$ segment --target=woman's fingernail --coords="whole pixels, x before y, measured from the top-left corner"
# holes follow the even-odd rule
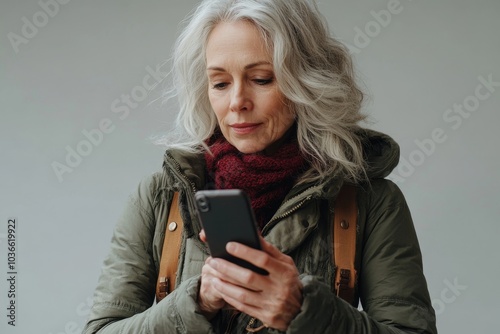
[[[227,243],[226,247],[227,251],[232,252],[236,249],[236,244],[235,246],[234,242],[230,242],[228,243]]]

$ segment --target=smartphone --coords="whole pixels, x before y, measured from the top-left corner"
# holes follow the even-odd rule
[[[203,190],[195,193],[196,204],[206,236],[211,256],[225,259],[262,275],[268,275],[267,271],[239,258],[237,258],[227,253],[226,248],[226,244],[231,241],[241,243],[253,248],[261,250],[262,248],[260,242],[254,215],[250,202],[244,191],[237,189],[224,189],[222,190]]]

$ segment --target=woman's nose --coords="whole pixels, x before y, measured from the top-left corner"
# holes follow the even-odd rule
[[[234,84],[231,94],[230,109],[231,111],[236,112],[247,111],[252,109],[252,103],[248,89],[244,84]]]

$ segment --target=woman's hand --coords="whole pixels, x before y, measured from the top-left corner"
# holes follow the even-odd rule
[[[262,251],[251,248],[239,243],[231,242],[227,244],[226,249],[231,255],[240,258],[268,271],[270,275],[264,276],[219,258],[208,258],[202,272],[206,272],[206,279],[211,281],[207,286],[206,294],[213,297],[219,296],[228,304],[245,313],[260,320],[269,327],[285,331],[291,322],[300,310],[302,302],[302,285],[299,279],[299,273],[292,259],[281,252],[261,237]]]
[[[213,282],[216,277],[216,273],[212,267],[206,264],[213,258],[209,257],[206,260],[204,265],[202,269],[201,278],[200,290],[198,296],[198,303],[202,312],[209,321],[215,316],[218,311],[226,305],[226,303],[219,292],[213,287]],[[199,235],[201,240],[206,243],[206,236],[204,230],[202,230]]]
[[[210,256],[205,262],[205,264],[202,269],[201,278],[200,290],[198,296],[198,302],[201,311],[209,321],[215,316],[218,311],[226,305],[226,303],[222,296],[217,289],[214,288],[213,283],[217,276],[215,270],[210,266],[206,264],[212,260]]]

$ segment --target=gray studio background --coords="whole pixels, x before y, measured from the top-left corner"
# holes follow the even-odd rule
[[[112,230],[128,196],[143,177],[161,168],[163,150],[151,143],[150,137],[171,129],[175,106],[161,104],[162,82],[154,88],[159,72],[166,72],[167,67],[157,69],[168,57],[181,20],[198,1],[120,0],[99,1],[37,0],[10,1],[2,0],[0,4],[0,288],[0,333],[44,334],[79,333],[85,321],[103,258],[107,253]],[[350,46],[368,96],[365,107],[374,128],[391,134],[401,144],[402,164],[391,177],[403,190],[411,207],[422,250],[429,289],[437,312],[439,333],[497,333],[499,288],[496,283],[500,273],[498,259],[500,168],[498,131],[500,98],[500,0],[439,0],[431,1],[392,0],[334,1],[322,0],[319,4],[335,35]],[[7,220],[17,218],[17,314],[15,327],[7,325]],[[53,165],[64,164],[69,151],[78,149],[86,155],[80,160],[73,158],[71,170],[57,176]],[[85,146],[86,136],[93,132],[95,144]],[[92,130],[101,127],[102,139]]]

